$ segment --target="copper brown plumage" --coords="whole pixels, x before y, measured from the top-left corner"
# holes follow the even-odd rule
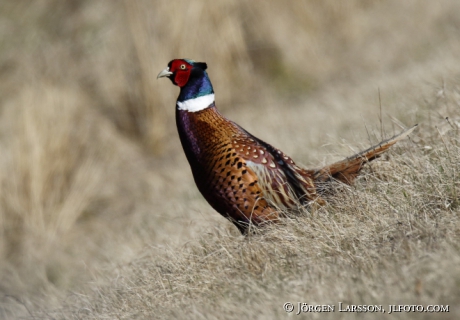
[[[296,208],[300,205],[325,204],[321,194],[326,193],[330,181],[336,180],[348,184],[352,183],[366,162],[372,161],[399,140],[410,134],[415,127],[362,152],[354,156],[317,170],[309,170],[301,168],[286,154],[252,135],[242,128],[219,113],[215,106],[213,89],[206,72],[206,64],[184,59],[178,59],[170,62],[167,69],[163,70],[157,77],[169,77],[174,84],[182,88],[176,104],[176,123],[183,148],[190,165],[196,185],[204,197],[213,208],[236,225],[241,232],[245,233],[250,225],[258,226],[264,223],[278,220],[280,209]]]

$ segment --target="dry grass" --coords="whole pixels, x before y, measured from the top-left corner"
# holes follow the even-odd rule
[[[284,2],[206,1],[71,1],[46,0],[33,2],[11,1],[0,4],[0,273],[0,318],[217,318],[285,318],[282,302],[381,304],[396,303],[451,304],[450,314],[403,314],[408,317],[458,318],[460,312],[459,195],[460,45],[458,37],[460,2],[448,0],[434,2],[398,1],[297,2],[288,6]],[[375,163],[353,188],[343,190],[325,208],[313,214],[302,212],[245,240],[204,202],[196,189],[175,133],[173,107],[177,88],[154,79],[171,58],[184,57],[207,61],[221,110],[251,132],[312,167],[332,161],[399,131],[398,124],[422,123],[418,132],[391,152],[389,158]],[[355,314],[314,314],[318,318],[354,317]],[[380,124],[379,88],[382,107],[382,128]]]
[[[458,300],[460,296],[459,247],[460,222],[459,218],[460,188],[458,176],[460,171],[460,85],[446,89],[437,102],[430,101],[428,105],[444,112],[450,118],[449,122],[438,120],[431,127],[426,123],[411,140],[401,144],[391,155],[390,159],[373,164],[352,189],[338,186],[341,191],[330,202],[328,206],[312,214],[304,210],[292,216],[281,225],[271,226],[247,238],[242,237],[231,227],[217,226],[196,239],[180,247],[158,246],[147,249],[131,263],[120,266],[108,277],[99,274],[99,282],[83,293],[70,295],[63,308],[47,313],[48,317],[58,318],[95,319],[107,318],[130,319],[170,318],[181,319],[226,319],[259,318],[279,319],[286,316],[281,305],[287,301],[314,304],[363,304],[382,305],[388,310],[388,304],[450,305],[450,314],[434,314],[404,313],[404,318],[427,318],[456,319],[460,314]],[[338,313],[328,314],[311,314],[313,318],[336,318]],[[388,318],[388,314],[362,314],[362,318]],[[356,314],[339,314],[343,317],[354,319]]]

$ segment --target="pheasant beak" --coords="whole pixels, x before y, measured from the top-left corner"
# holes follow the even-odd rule
[[[167,68],[163,70],[157,75],[157,79],[164,77],[167,77],[173,74],[173,73],[169,71],[169,67],[167,67]]]

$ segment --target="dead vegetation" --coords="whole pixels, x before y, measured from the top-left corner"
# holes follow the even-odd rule
[[[459,129],[460,123],[459,4],[452,0],[434,2],[398,1],[297,2],[288,6],[281,1],[262,3],[238,1],[200,2],[178,1],[43,1],[13,1],[0,4],[0,266],[0,318],[148,319],[153,318],[284,318],[283,303],[287,301],[314,304],[450,304],[450,314],[422,314],[427,318],[457,318],[460,294],[459,251]],[[258,234],[245,239],[204,202],[195,187],[175,132],[173,107],[177,90],[168,83],[155,81],[155,76],[172,58],[184,57],[207,61],[220,109],[236,122],[312,168],[336,160],[400,131],[398,125],[421,124],[416,133],[381,161],[373,164],[353,188],[344,189],[324,208],[315,213],[299,212],[279,226],[270,226]],[[356,317],[337,313],[310,315],[317,318]],[[421,317],[416,312],[405,317]]]
[[[340,186],[337,194],[326,207],[314,213],[301,211],[279,225],[268,226],[254,235],[244,238],[231,226],[217,225],[194,240],[179,246],[157,246],[147,249],[130,263],[119,266],[110,276],[98,275],[98,282],[85,291],[71,296],[64,306],[46,314],[55,318],[89,318],[149,319],[154,318],[205,319],[209,317],[222,319],[259,318],[278,319],[287,316],[281,306],[287,301],[314,304],[353,304],[382,305],[388,311],[388,304],[450,305],[449,314],[424,314],[425,318],[455,319],[460,313],[458,306],[460,273],[457,266],[460,261],[459,246],[460,223],[459,212],[460,115],[459,110],[460,87],[446,89],[438,101],[431,101],[427,104],[449,115],[449,120],[438,119],[431,127],[425,124],[411,140],[400,144],[388,158],[371,166],[352,188]],[[335,318],[339,316],[354,319],[357,314],[317,314],[308,315],[314,318]],[[367,314],[360,315],[366,318],[388,318],[388,314]],[[404,313],[404,318],[420,318],[420,313]]]

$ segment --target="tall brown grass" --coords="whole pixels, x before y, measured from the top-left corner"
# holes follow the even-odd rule
[[[198,319],[203,314],[222,314],[237,317],[254,317],[260,314],[282,316],[281,298],[308,296],[323,304],[348,294],[351,301],[390,301],[393,295],[411,301],[449,303],[459,297],[458,290],[440,276],[445,273],[458,282],[458,273],[450,270],[458,259],[458,107],[460,3],[451,0],[433,2],[407,1],[303,1],[287,4],[282,1],[69,1],[46,0],[33,2],[5,1],[0,4],[0,280],[0,317],[13,318],[60,310],[54,317],[78,318],[83,309],[88,317],[152,317],[185,316],[174,308],[178,305]],[[177,92],[167,81],[157,82],[155,76],[172,59],[180,56],[208,62],[219,108],[245,128],[310,166],[318,166],[347,155],[399,130],[398,125],[422,122],[419,133],[390,156],[391,161],[374,164],[376,175],[367,175],[357,187],[347,190],[315,217],[306,213],[249,240],[238,239],[230,225],[207,205],[196,190],[174,129],[174,103]],[[79,298],[64,305],[61,298],[70,290],[86,293]],[[260,308],[238,312],[238,305],[260,304]],[[91,278],[101,301],[85,285]],[[411,288],[420,280],[424,289],[417,295]],[[347,280],[336,285],[337,275]]]
[[[325,207],[314,213],[303,211],[293,214],[280,225],[272,225],[246,238],[242,237],[231,227],[217,226],[182,247],[151,247],[130,263],[117,268],[114,275],[100,275],[100,283],[75,296],[56,310],[48,310],[46,315],[55,318],[83,317],[90,319],[110,318],[131,319],[171,318],[182,319],[224,319],[257,318],[278,319],[288,316],[282,308],[284,302],[335,305],[336,311],[330,314],[307,314],[314,318],[337,318],[356,319],[356,313],[338,313],[338,303],[382,306],[387,313],[362,313],[360,317],[388,319],[389,305],[449,305],[449,313],[404,313],[404,318],[455,319],[460,315],[458,304],[460,274],[457,265],[460,261],[459,246],[460,223],[458,214],[460,205],[458,177],[460,158],[460,83],[456,82],[439,91],[439,95],[421,106],[443,112],[450,120],[434,119],[431,125],[425,124],[418,133],[391,152],[388,159],[372,164],[353,188],[336,185],[340,190]],[[45,315],[37,311],[36,316]]]

